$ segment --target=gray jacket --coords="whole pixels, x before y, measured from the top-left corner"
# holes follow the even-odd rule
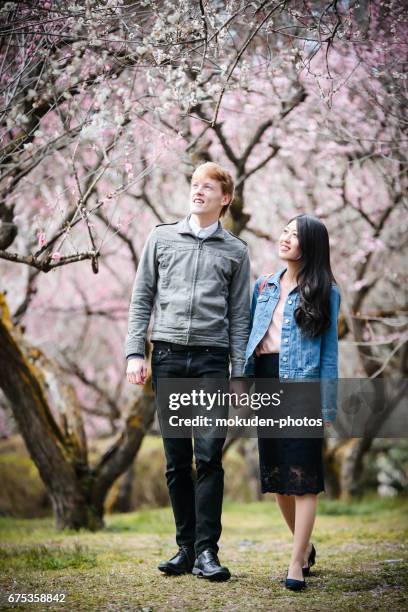
[[[152,310],[155,314],[151,339],[186,345],[216,346],[229,348],[232,368],[231,376],[242,376],[249,331],[250,309],[250,269],[247,245],[243,241],[219,226],[215,233],[203,240],[197,239],[185,218],[180,222],[158,225],[152,231],[144,247],[134,283],[129,311],[128,326],[125,348],[126,357],[132,354],[144,354],[147,331]]]

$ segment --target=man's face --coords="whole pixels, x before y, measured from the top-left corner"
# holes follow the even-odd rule
[[[210,177],[205,173],[196,172],[193,176],[191,184],[190,197],[190,210],[192,214],[218,217],[223,207],[228,204],[230,199],[228,195],[223,194],[222,187],[220,182]]]

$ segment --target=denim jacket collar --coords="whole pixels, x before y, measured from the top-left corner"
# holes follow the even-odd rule
[[[287,267],[284,267],[279,270],[274,274],[267,279],[266,284],[271,285],[275,285],[279,290],[280,286],[280,280],[283,274],[287,269]],[[294,291],[298,291],[298,287],[296,286],[288,293],[292,293]]]

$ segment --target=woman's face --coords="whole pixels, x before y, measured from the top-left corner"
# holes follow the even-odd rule
[[[285,226],[279,238],[279,258],[286,261],[295,261],[301,259],[301,252],[298,239],[297,232],[297,224],[296,220],[292,220],[289,224]]]

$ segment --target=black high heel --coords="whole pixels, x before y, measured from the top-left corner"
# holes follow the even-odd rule
[[[310,569],[314,564],[315,566],[316,558],[316,550],[313,544],[312,543],[312,548],[308,558],[308,566],[303,568],[302,569],[303,576],[305,577],[310,575]]]
[[[305,580],[302,581],[294,579],[286,578],[285,581],[285,587],[290,590],[295,591],[299,591],[305,588],[306,584]]]

